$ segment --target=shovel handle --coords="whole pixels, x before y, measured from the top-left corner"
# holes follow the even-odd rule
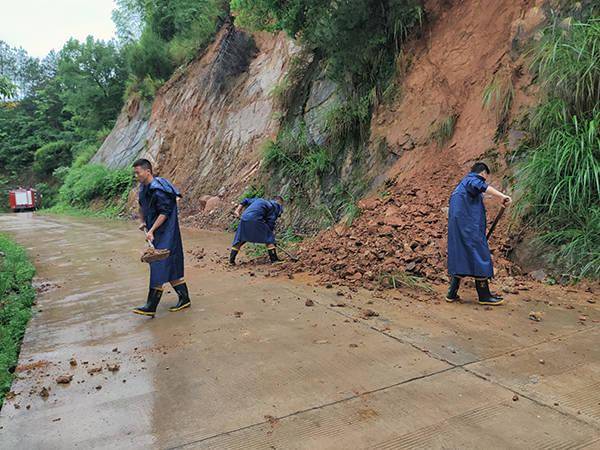
[[[490,240],[489,239],[494,231],[498,223],[502,217],[505,211],[506,207],[504,204],[502,206],[491,225],[487,234],[486,239]]]
[[[152,242],[151,242],[147,240],[146,241],[146,242],[149,247],[154,249],[155,248]],[[147,228],[145,226],[144,228],[139,231],[142,231],[145,236],[147,232]]]

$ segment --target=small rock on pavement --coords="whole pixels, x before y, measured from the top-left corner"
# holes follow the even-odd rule
[[[73,377],[73,375],[71,374],[64,374],[66,375],[61,375],[56,378],[56,383],[59,384],[68,384],[72,381]]]
[[[379,313],[370,309],[366,309],[362,311],[362,316],[366,318],[375,317],[379,316]]]
[[[530,320],[540,322],[542,319],[543,314],[542,312],[530,311],[528,317]]]
[[[305,306],[310,307],[314,306],[314,301],[310,299],[307,299],[305,302]]]

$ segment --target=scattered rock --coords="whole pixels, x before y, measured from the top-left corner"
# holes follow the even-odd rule
[[[69,363],[71,367],[75,367],[77,366],[77,362],[75,358],[71,358],[69,361]]]
[[[310,299],[307,299],[305,302],[305,306],[310,307],[314,306],[314,301]]]
[[[516,394],[514,394],[512,398],[513,401],[517,401],[519,400],[519,396]]]
[[[542,321],[543,312],[530,311],[528,317],[530,320],[538,322]]]
[[[41,397],[45,399],[49,397],[50,392],[50,388],[48,388],[44,386],[41,390],[39,394],[40,396]]]
[[[312,341],[316,344],[327,344],[330,342],[327,340],[314,340],[316,341]]]
[[[530,275],[533,279],[537,281],[542,282],[545,280],[547,275],[543,269],[539,269],[530,273]]]
[[[72,381],[73,377],[73,375],[71,374],[64,374],[66,375],[61,375],[56,378],[56,383],[59,384],[68,384]]]
[[[236,318],[241,318],[244,313],[240,311],[236,311],[235,310],[234,315]]]
[[[89,368],[87,371],[89,375],[93,376],[93,375],[102,371],[102,367],[91,367],[93,368]]]
[[[377,312],[370,309],[366,309],[362,311],[361,316],[364,318],[378,317],[380,315]]]
[[[115,372],[119,371],[120,367],[120,365],[116,363],[112,364],[107,364],[107,369],[111,372]]]

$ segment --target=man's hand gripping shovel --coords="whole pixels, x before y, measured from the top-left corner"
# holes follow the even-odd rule
[[[144,251],[141,256],[141,262],[150,263],[166,259],[170,256],[170,249],[156,249],[151,241],[146,239],[147,248]],[[147,230],[145,226],[144,226],[139,229],[146,235],[147,234]]]

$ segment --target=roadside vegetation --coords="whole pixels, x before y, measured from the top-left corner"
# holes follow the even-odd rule
[[[312,52],[312,59],[302,54],[292,61],[288,74],[273,93],[286,112],[281,119],[282,126],[277,138],[266,144],[263,155],[263,168],[280,179],[276,184],[285,184],[290,180],[296,206],[307,203],[306,214],[318,217],[315,223],[332,224],[344,216],[349,224],[360,212],[354,200],[362,195],[367,184],[360,176],[363,150],[369,139],[371,116],[375,104],[388,96],[398,68],[397,58],[406,39],[423,21],[421,3],[415,0],[355,0],[340,2],[329,0],[317,1],[273,2],[269,0],[231,0],[231,7],[236,25],[251,30],[283,31],[300,43],[306,51]],[[326,139],[317,143],[307,130],[307,124],[295,120],[293,104],[305,91],[305,85],[315,73],[323,72],[335,84],[339,97],[321,119]],[[352,160],[352,173],[346,177],[353,180],[353,187],[344,182],[344,195],[339,194],[338,184],[342,168],[347,160]]]
[[[575,22],[566,30],[556,25],[545,30],[543,38],[533,53],[532,69],[543,92],[542,102],[531,112],[528,122],[529,139],[522,148],[519,157],[516,188],[520,196],[516,211],[522,221],[539,233],[539,241],[553,249],[551,257],[558,268],[577,277],[600,278],[600,17],[584,22]]]
[[[5,235],[0,234],[0,408],[5,396],[10,389],[19,355],[20,345],[28,322],[31,316],[31,310],[35,297],[35,291],[32,285],[32,279],[35,273],[34,268],[28,259],[25,250],[19,246]]]
[[[36,187],[43,195],[43,207],[56,211],[81,214],[90,208],[92,213],[113,216],[121,212],[123,199],[131,184],[123,172],[86,166],[112,128],[125,100],[133,96],[145,101],[152,100],[160,86],[170,77],[176,68],[192,60],[209,44],[218,28],[228,16],[228,2],[221,0],[117,0],[113,16],[117,31],[117,39],[110,41],[97,40],[90,36],[85,41],[70,39],[60,51],[51,52],[44,58],[32,58],[23,49],[12,47],[0,40],[0,191],[19,185]]]

